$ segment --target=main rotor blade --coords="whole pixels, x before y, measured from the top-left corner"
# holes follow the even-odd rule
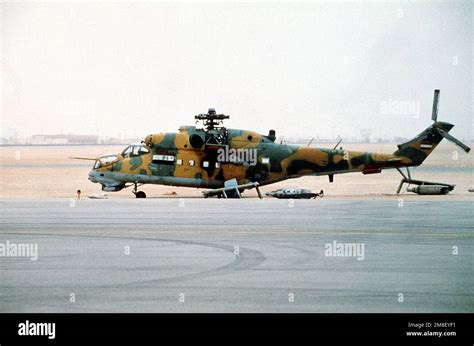
[[[448,140],[454,144],[458,146],[462,149],[467,153],[470,151],[470,147],[469,147],[445,131],[441,129],[437,129],[440,134],[441,135]]]
[[[433,104],[432,113],[432,119],[435,123],[437,121],[438,111],[438,106],[440,90],[439,89],[435,89],[434,92]]]

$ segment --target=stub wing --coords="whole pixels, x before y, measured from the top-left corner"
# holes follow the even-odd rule
[[[263,198],[262,197],[261,193],[258,187],[260,183],[254,182],[243,184],[238,184],[236,179],[232,179],[225,182],[225,187],[221,188],[203,191],[203,197],[206,198],[216,196],[227,198],[241,198],[241,191],[248,189],[256,188],[259,198]]]

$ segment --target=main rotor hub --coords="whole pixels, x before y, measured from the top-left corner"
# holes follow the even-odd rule
[[[229,115],[221,114],[217,114],[215,108],[209,108],[207,114],[199,114],[194,117],[197,121],[202,121],[206,131],[223,128],[222,124],[225,119],[229,119],[230,117]]]
[[[205,136],[205,141],[206,147],[215,146],[222,146],[228,144],[228,131],[223,125],[223,121],[230,118],[230,115],[221,114],[217,114],[215,108],[209,108],[207,114],[199,114],[195,116],[196,122],[202,121],[204,126]]]

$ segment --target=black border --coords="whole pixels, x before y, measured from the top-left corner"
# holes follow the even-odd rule
[[[191,314],[20,314],[0,314],[0,346],[27,344],[71,345],[114,344],[140,345],[149,344],[218,344],[267,344],[358,345],[376,344],[383,345],[474,345],[473,313],[463,314]],[[35,322],[56,322],[56,337],[53,341],[44,336],[18,336],[18,324],[26,321]],[[455,328],[427,328],[432,331],[456,331],[456,336],[435,337],[431,336],[406,336],[407,331],[425,331],[426,329],[408,328],[408,322],[416,323],[455,322]]]

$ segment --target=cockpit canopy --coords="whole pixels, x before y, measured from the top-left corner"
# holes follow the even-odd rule
[[[129,158],[146,154],[150,153],[150,149],[148,148],[143,144],[132,144],[125,148],[126,149],[122,152],[122,156],[125,158]]]
[[[121,154],[125,158],[130,158],[150,153],[150,149],[143,144],[131,144],[125,148]],[[109,154],[100,157],[96,160],[93,168],[96,169],[107,166],[111,164],[119,159],[119,155],[115,154]]]
[[[93,168],[96,169],[107,166],[118,159],[118,155],[112,154],[108,155],[105,155],[96,160]]]

